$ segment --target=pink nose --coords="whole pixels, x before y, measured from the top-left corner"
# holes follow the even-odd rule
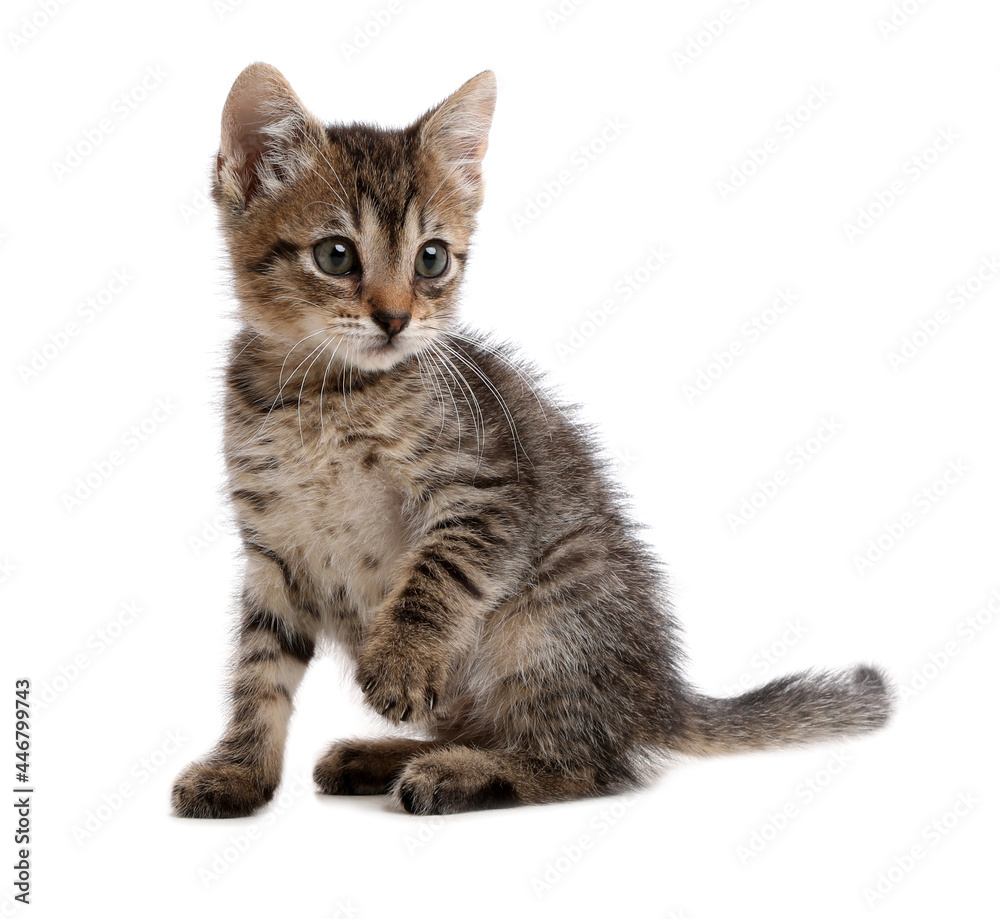
[[[386,311],[377,311],[372,314],[373,321],[385,331],[390,340],[406,328],[412,315],[408,312],[390,313]]]

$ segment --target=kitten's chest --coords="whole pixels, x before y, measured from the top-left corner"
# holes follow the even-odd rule
[[[345,438],[342,431],[307,431],[301,435],[297,424],[289,426],[283,417],[270,427],[266,435],[244,444],[241,453],[229,457],[231,490],[238,516],[260,537],[260,541],[303,574],[318,602],[345,594],[349,604],[364,618],[394,586],[401,558],[413,546],[418,523],[406,500],[399,476],[381,460],[368,437]]]

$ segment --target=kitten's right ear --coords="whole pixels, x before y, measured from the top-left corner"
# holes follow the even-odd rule
[[[259,196],[274,193],[296,173],[303,158],[299,152],[307,141],[308,133],[320,125],[308,112],[278,69],[260,62],[250,65],[242,71],[232,86],[223,111],[221,141],[217,162],[217,185],[222,198],[242,208]]]
[[[492,71],[484,71],[468,81],[441,103],[418,120],[420,143],[435,156],[465,188],[466,193],[474,197],[480,195],[482,190],[482,161],[487,149],[488,137],[496,102],[496,80]]]

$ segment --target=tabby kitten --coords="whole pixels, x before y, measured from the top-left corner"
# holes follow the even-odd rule
[[[682,678],[678,636],[657,563],[628,518],[587,434],[572,423],[511,354],[456,325],[456,307],[483,188],[481,166],[495,102],[494,74],[484,71],[408,127],[393,131],[362,124],[325,126],[306,110],[278,70],[257,62],[238,76],[225,105],[214,186],[240,302],[241,329],[232,344],[226,378],[225,449],[231,494],[245,550],[245,576],[228,727],[214,751],[178,776],[171,796],[176,814],[195,818],[249,815],[271,798],[279,781],[293,695],[321,639],[334,639],[350,653],[366,701],[390,723],[409,722],[425,737],[338,741],[318,760],[313,777],[326,794],[390,794],[411,814],[440,814],[612,793],[638,786],[672,753],[707,754],[815,741],[879,728],[891,712],[890,690],[875,667],[785,677],[729,700],[701,696]]]

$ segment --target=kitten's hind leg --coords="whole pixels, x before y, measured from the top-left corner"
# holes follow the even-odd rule
[[[395,796],[404,809],[413,814],[422,815],[449,814],[535,803],[544,803],[581,798],[600,793],[589,769],[570,772],[556,768],[527,753],[491,750],[453,744],[415,757],[406,764],[394,788]]]
[[[287,729],[292,710],[292,698],[313,655],[319,622],[318,613],[297,603],[293,591],[268,577],[262,558],[252,582],[244,594],[239,635],[230,688],[231,710],[228,727],[214,750],[204,760],[190,764],[176,779],[172,791],[172,807],[178,816],[209,818],[248,816],[270,800],[280,780]]]
[[[385,738],[369,740],[351,740],[334,743],[316,764],[313,777],[321,793],[332,795],[371,795],[388,794],[408,760],[420,754],[428,752],[443,745],[441,741],[425,741],[406,738]]]

